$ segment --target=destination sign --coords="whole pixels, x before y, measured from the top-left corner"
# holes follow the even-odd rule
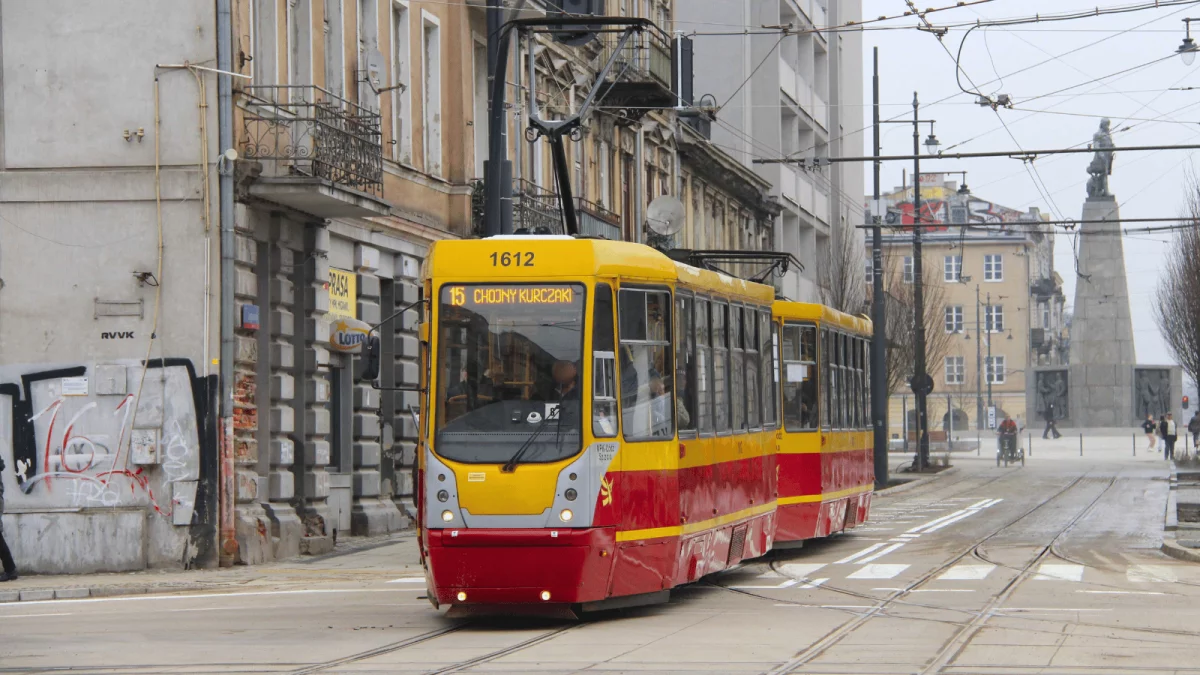
[[[572,304],[576,299],[576,290],[570,286],[454,286],[446,289],[449,302],[452,306],[505,305],[549,305]]]

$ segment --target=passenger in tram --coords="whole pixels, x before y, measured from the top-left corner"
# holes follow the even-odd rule
[[[554,394],[550,400],[579,400],[578,375],[578,367],[571,361],[557,361],[552,368],[552,375],[554,382]]]
[[[651,377],[650,383],[651,405],[652,435],[657,436],[670,435],[671,418],[670,401],[666,385],[663,378],[656,374]]]
[[[690,414],[685,403],[687,399],[686,390],[688,377],[681,375],[676,377],[676,413],[678,424],[681,429],[687,429],[691,428]]]

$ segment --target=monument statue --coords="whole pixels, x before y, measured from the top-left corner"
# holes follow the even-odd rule
[[[1101,120],[1099,129],[1093,136],[1091,148],[1096,151],[1087,169],[1090,178],[1087,184],[1088,198],[1108,198],[1112,197],[1108,187],[1108,177],[1112,174],[1115,146],[1110,132],[1111,122],[1106,118]]]
[[[1138,419],[1144,419],[1147,414],[1157,417],[1172,411],[1171,380],[1169,370],[1161,369],[1137,369],[1135,373],[1135,387],[1137,396],[1135,414]]]
[[[1064,370],[1057,371],[1040,371],[1036,373],[1036,413],[1044,414],[1050,404],[1054,405],[1055,420],[1062,420],[1067,417],[1069,404],[1068,391],[1068,373]]]

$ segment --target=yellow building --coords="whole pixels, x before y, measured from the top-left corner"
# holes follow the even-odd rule
[[[975,197],[942,174],[922,174],[923,258],[927,320],[927,369],[936,386],[928,401],[930,430],[935,441],[953,426],[955,436],[989,425],[989,402],[996,407],[997,422],[1007,413],[1023,424],[1037,425],[1038,420],[1026,420],[1026,379],[1034,366],[1066,364],[1067,360],[1062,281],[1053,268],[1054,237],[1049,226],[1038,224],[1047,218],[1036,209],[1021,213]],[[912,235],[904,226],[912,226],[912,189],[900,187],[885,197],[888,212],[885,222],[894,226],[884,235],[885,293],[903,303],[910,299],[913,280]],[[904,383],[892,392],[889,409],[890,436],[896,440],[915,425],[914,398]]]

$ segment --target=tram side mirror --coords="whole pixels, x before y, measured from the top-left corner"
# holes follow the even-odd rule
[[[360,381],[373,381],[378,379],[380,371],[380,338],[376,335],[369,335],[366,340],[363,355],[363,363],[360,375]]]

